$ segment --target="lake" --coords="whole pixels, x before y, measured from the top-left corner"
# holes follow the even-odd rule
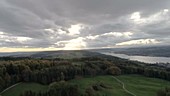
[[[106,55],[109,55],[118,57],[131,60],[136,61],[138,61],[148,63],[170,63],[170,58],[168,57],[159,57],[145,56],[131,56],[123,54],[116,54],[112,52],[99,52]]]

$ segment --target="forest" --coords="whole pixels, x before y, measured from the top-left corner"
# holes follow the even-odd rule
[[[75,78],[84,77],[91,77],[105,75],[111,75],[116,76],[114,75],[131,74],[138,74],[143,75],[149,77],[158,78],[170,81],[170,73],[169,69],[165,69],[160,67],[154,66],[149,66],[144,64],[140,62],[131,61],[114,57],[106,56],[103,56],[99,57],[89,57],[70,59],[61,59],[57,58],[53,59],[40,58],[34,59],[36,58],[18,57],[4,57],[0,58],[0,91],[2,91],[6,88],[14,84],[21,82],[34,82],[39,83],[45,85],[50,85],[48,91],[46,92],[40,92],[38,93],[30,91],[26,91],[19,96],[56,96],[55,94],[59,94],[57,96],[95,96],[88,90],[87,89],[85,94],[80,94],[78,86],[76,84],[72,84],[65,82],[67,81]],[[161,91],[157,92],[160,94],[161,92],[164,93]],[[164,96],[164,95],[157,95],[160,96]],[[166,95],[165,96],[169,96],[170,95]]]

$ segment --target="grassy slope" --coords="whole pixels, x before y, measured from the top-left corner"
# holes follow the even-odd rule
[[[15,87],[10,89],[2,94],[2,96],[18,96],[23,92],[27,90],[31,90],[35,92],[44,91],[46,91],[48,88],[48,86],[44,86],[36,83],[22,83],[20,84]]]
[[[69,81],[72,83],[78,84],[82,92],[84,92],[86,88],[87,88],[93,85],[94,84],[98,83],[96,82],[101,82],[110,87],[113,87],[110,89],[105,89],[99,92],[96,92],[101,95],[101,96],[105,94],[106,94],[110,96],[113,96],[114,93],[114,96],[131,96],[125,92],[124,91],[122,88],[121,84],[117,83],[116,79],[115,81],[111,76],[98,76],[93,78],[88,78],[76,79]]]
[[[170,82],[163,80],[159,79],[155,79],[141,76],[137,75],[126,75],[122,76],[118,76],[117,78],[119,79],[123,82],[124,82],[126,88],[137,95],[138,96],[156,96],[156,91],[158,90],[166,87],[170,87]]]
[[[156,96],[156,91],[167,86],[169,86],[170,88],[170,82],[159,79],[157,79],[149,78],[137,75],[122,75],[116,77],[125,83],[125,87],[130,91],[134,93],[138,96]],[[122,89],[122,85],[117,82],[112,76],[98,76],[96,77],[88,78],[84,78],[71,80],[68,82],[78,84],[80,88],[81,92],[84,92],[86,88],[88,88],[92,86],[92,85],[98,83],[96,82],[101,82],[105,84],[105,85],[110,87],[112,88],[104,89],[101,91],[96,91],[96,93],[101,95],[107,94],[107,96],[132,96],[128,94]],[[23,83],[21,84],[16,86],[16,87],[9,90],[2,94],[2,96],[20,96],[17,94],[19,94],[26,90],[32,90],[37,92],[39,91],[43,91],[47,90],[48,86],[44,86],[39,84],[33,83]]]
[[[138,96],[156,96],[156,91],[167,86],[169,86],[170,88],[170,82],[164,80],[158,79],[149,78],[137,75],[123,75],[121,76],[117,76],[117,78],[124,82],[127,89],[132,92]],[[129,94],[128,94],[122,90],[122,86],[115,80],[110,76],[97,76],[99,77],[92,78],[88,78],[77,80],[71,80],[70,82],[78,84],[81,88],[81,89],[83,93],[85,89],[91,85],[95,84],[97,82],[104,82],[104,84],[109,85],[113,88],[111,89],[105,89],[100,92],[96,92],[102,94],[107,94],[107,96],[129,96]]]

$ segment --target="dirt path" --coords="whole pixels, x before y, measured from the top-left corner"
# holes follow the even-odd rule
[[[1,96],[1,94],[2,94],[8,90],[22,83],[22,82],[15,84],[7,88],[0,93],[0,95]]]
[[[120,80],[117,78],[113,76],[113,78],[121,84],[122,84],[122,87],[124,91],[133,96],[137,96],[136,95],[125,88],[125,84]]]

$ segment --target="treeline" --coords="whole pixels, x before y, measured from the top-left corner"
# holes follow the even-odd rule
[[[104,83],[99,82],[85,89],[85,92],[82,92],[80,88],[81,87],[75,84],[70,83],[63,81],[59,81],[61,82],[55,82],[49,85],[49,87],[47,91],[45,92],[40,92],[26,91],[19,95],[22,96],[109,96],[105,94],[106,95],[102,95],[98,93],[99,91],[104,90],[101,88],[110,88],[110,87],[103,84]]]
[[[7,61],[11,60],[14,61],[21,60],[30,59],[34,59],[30,57],[13,57],[7,56],[5,57],[0,57],[0,61]]]
[[[73,79],[77,76],[89,76],[104,75],[109,74],[113,75],[117,75],[121,74],[121,70],[115,65],[112,63],[102,59],[96,59],[98,60],[92,59],[94,61],[90,61],[91,57],[90,59],[84,59],[78,60],[80,61],[82,60],[82,63],[76,62],[76,64],[66,60],[45,60],[41,59],[37,60],[33,59],[16,60],[14,62],[13,60],[3,61],[0,62],[0,91],[4,90],[6,88],[11,85],[15,84],[19,82],[35,82],[43,84],[49,84],[53,82],[64,80],[68,80]]]
[[[124,66],[120,65],[119,64],[119,68],[122,70],[122,74],[137,74],[147,76],[147,77],[158,78],[170,81],[170,72],[163,69],[159,69],[158,67],[158,69],[154,67],[139,66],[128,66],[122,65]]]
[[[80,91],[80,90],[76,84],[71,84],[64,81],[60,81],[62,82],[55,82],[49,85],[49,89],[45,92],[40,92],[26,91],[19,96],[83,96]]]

